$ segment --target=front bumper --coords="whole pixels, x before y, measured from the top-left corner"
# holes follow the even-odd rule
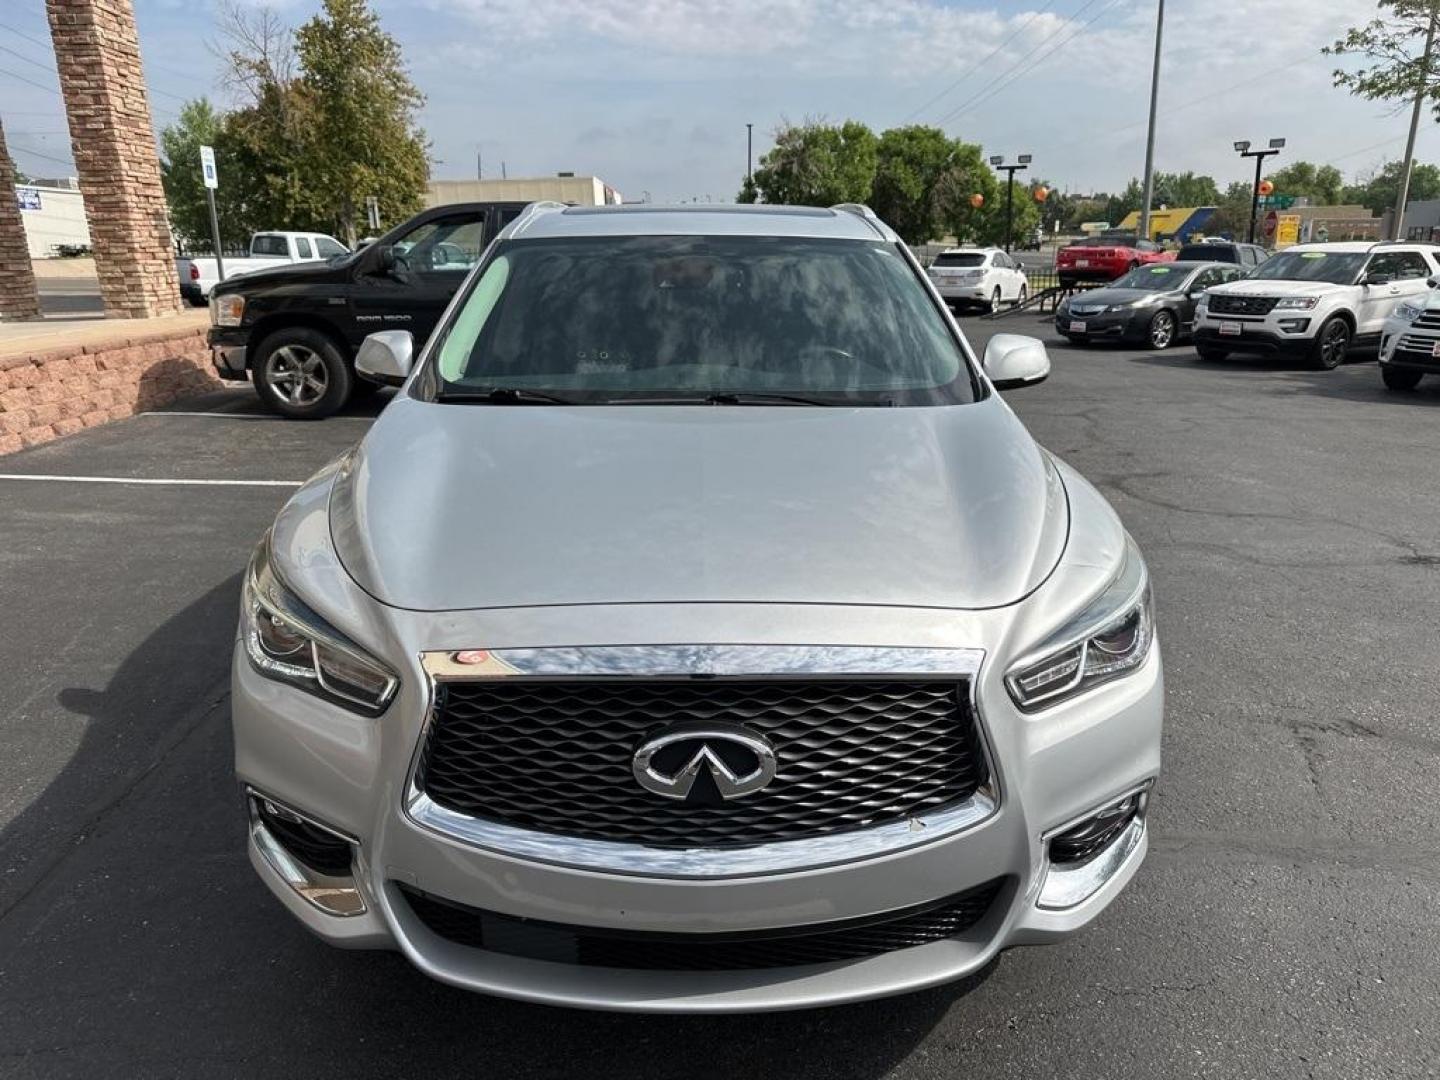
[[[1386,323],[1383,329],[1379,354],[1379,362],[1389,366],[1433,374],[1440,374],[1440,358],[1435,351],[1440,345],[1440,333],[1433,330],[1416,330],[1409,324],[1397,320]]]
[[[982,821],[931,841],[806,869],[701,877],[587,869],[491,850],[424,827],[407,810],[410,771],[431,694],[421,670],[405,671],[401,693],[379,721],[349,714],[324,701],[258,675],[238,648],[233,673],[237,773],[245,784],[354,840],[353,877],[357,913],[338,915],[312,902],[251,834],[250,859],[274,895],[313,931],[339,946],[399,949],[426,974],[460,987],[549,1004],[663,1012],[716,1012],[806,1008],[916,990],[974,973],[1007,947],[1053,940],[1087,924],[1119,893],[1142,861],[1147,845],[1143,815],[1093,865],[1094,880],[1068,890],[1068,906],[1052,906],[1067,891],[1047,859],[1046,835],[1150,782],[1158,771],[1163,681],[1158,645],[1138,672],[1036,715],[1021,715],[1010,703],[999,672],[981,667],[973,686],[998,785],[998,804]],[[998,879],[1003,886],[987,913],[959,936],[852,961],[749,971],[659,971],[580,966],[471,948],[432,933],[403,896],[402,886],[488,912],[613,933],[704,934],[795,930],[879,915],[927,903]],[[726,613],[718,613],[713,637],[731,633]],[[737,621],[753,626],[753,612],[735,613]],[[460,637],[440,647],[462,647]]]
[[[1314,346],[1313,330],[1316,320],[1307,319],[1308,325],[1304,330],[1287,332],[1267,323],[1257,321],[1239,323],[1241,330],[1239,334],[1224,334],[1220,332],[1221,319],[1211,318],[1198,321],[1192,334],[1195,345],[1242,353],[1263,353],[1294,357],[1306,356]]]
[[[1056,316],[1054,325],[1058,333],[1076,340],[1133,340],[1143,337],[1148,320],[1155,309],[1133,310],[1092,314],[1073,313],[1063,308]],[[1072,328],[1075,323],[1082,323],[1085,329],[1077,330]]]
[[[242,327],[224,327],[212,325],[207,334],[207,342],[211,348],[212,364],[221,379],[240,380],[248,379],[247,360],[249,330]]]

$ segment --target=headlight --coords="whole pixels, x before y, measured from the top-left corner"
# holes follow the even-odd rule
[[[1154,640],[1153,612],[1147,571],[1137,548],[1127,540],[1125,561],[1119,574],[1106,590],[1051,637],[1016,663],[1007,673],[1006,684],[1017,705],[1025,712],[1043,708],[1134,670],[1145,662]]]
[[[369,715],[378,715],[389,703],[399,686],[398,676],[323,620],[280,581],[271,567],[268,534],[256,550],[247,572],[242,601],[242,632],[249,659],[260,673]]]
[[[245,305],[245,298],[241,294],[230,293],[217,296],[212,293],[211,302],[211,310],[212,324],[219,326],[239,326],[242,321]]]
[[[1318,297],[1281,297],[1275,304],[1276,309],[1287,309],[1310,310],[1318,304]]]
[[[1410,302],[1403,302],[1395,308],[1393,314],[1399,319],[1407,323],[1412,323],[1424,313],[1425,307],[1423,303],[1418,304]]]

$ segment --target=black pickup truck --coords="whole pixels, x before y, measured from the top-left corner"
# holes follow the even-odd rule
[[[467,274],[499,231],[522,212],[527,203],[457,203],[425,210],[359,251],[322,262],[291,265],[250,273],[214,286],[211,299],[212,325],[208,337],[216,370],[224,379],[250,378],[263,402],[288,417],[310,419],[328,416],[343,407],[353,393],[370,391],[374,385],[356,377],[352,361],[363,339],[372,332],[389,329],[410,330],[418,345],[424,342]]]

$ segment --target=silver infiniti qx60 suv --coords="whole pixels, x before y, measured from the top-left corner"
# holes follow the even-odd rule
[[[403,331],[372,335],[357,361],[367,378],[404,384],[360,444],[306,483],[282,510],[249,566],[233,672],[237,770],[247,798],[251,863],[281,902],[314,932],[339,946],[399,949],[425,973],[465,988],[542,1002],[614,1009],[709,1012],[808,1007],[907,991],[967,975],[1009,946],[1050,941],[1081,928],[1117,896],[1146,853],[1146,798],[1159,769],[1163,686],[1145,563],[1114,512],[1087,481],[1038,446],[996,391],[1044,379],[1050,364],[1038,341],[998,334],[980,364],[898,236],[863,207],[654,209],[534,205],[498,236],[417,356]]]

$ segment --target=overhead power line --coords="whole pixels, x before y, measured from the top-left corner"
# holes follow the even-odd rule
[[[1047,12],[1053,7],[1056,0],[1049,0],[1043,8],[1035,12],[1018,28],[1000,42],[993,50],[977,63],[969,67],[961,76],[940,92],[905,117],[906,122],[911,120],[951,93],[986,65],[1012,41],[1032,25],[1039,17]]]

